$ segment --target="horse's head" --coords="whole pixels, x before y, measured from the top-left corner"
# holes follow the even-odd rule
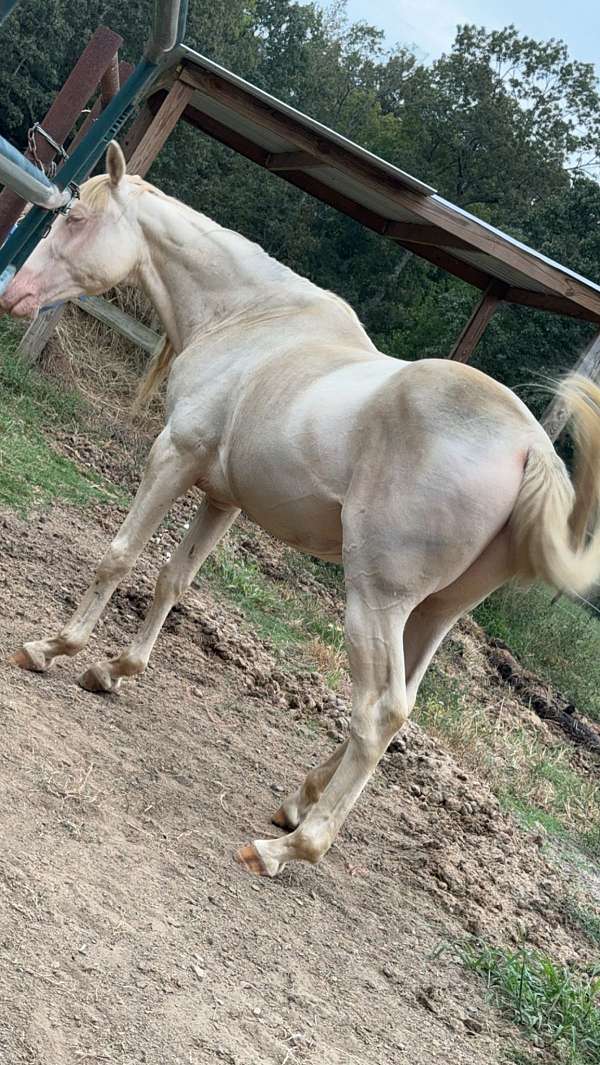
[[[134,272],[143,254],[143,241],[136,219],[135,199],[140,187],[140,178],[127,178],[125,158],[117,142],[111,142],[106,155],[107,174],[91,178],[81,186],[81,197],[65,216],[59,215],[46,238],[40,242],[0,298],[0,310],[18,317],[34,317],[42,306],[84,294],[99,294],[122,282]]]

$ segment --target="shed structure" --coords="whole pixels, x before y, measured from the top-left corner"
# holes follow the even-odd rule
[[[517,304],[593,323],[599,328],[578,364],[581,371],[592,376],[600,374],[600,286],[550,259],[441,197],[433,188],[182,44],[172,48],[158,77],[151,83],[137,116],[125,136],[123,145],[130,173],[145,174],[180,119],[384,237],[477,288],[482,295],[449,357],[467,362],[497,307],[503,303]],[[552,434],[560,432],[561,416],[553,409]],[[44,341],[43,327],[38,326],[37,352]]]
[[[436,190],[185,46],[180,46],[167,70],[153,87],[128,139],[131,172],[145,173],[179,117],[271,172],[480,290],[482,298],[454,347],[451,357],[467,362],[497,306],[502,302],[522,305],[583,320],[600,325],[600,286],[559,264],[437,195]]]

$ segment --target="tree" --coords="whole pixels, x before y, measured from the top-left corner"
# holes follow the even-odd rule
[[[382,32],[366,23],[349,23],[342,2],[325,10],[317,3],[294,0],[215,0],[210,4],[191,4],[186,41],[197,49],[432,185],[448,198],[587,276],[600,277],[600,187],[594,178],[600,145],[600,98],[592,66],[571,60],[562,41],[539,42],[519,34],[514,26],[493,33],[474,26],[461,26],[451,50],[428,68],[407,47],[385,52]],[[461,282],[386,241],[182,123],[151,170],[150,179],[223,224],[242,232],[299,272],[348,298],[380,348],[403,357],[446,356],[480,294]],[[66,0],[23,0],[0,29],[2,110],[0,132],[23,147],[28,126],[43,114],[97,25],[109,25],[125,38],[124,57],[137,61],[150,31],[151,0],[82,0],[76,6]],[[576,322],[515,308],[498,311],[476,353],[475,362],[510,385],[555,374],[570,364],[589,329]]]

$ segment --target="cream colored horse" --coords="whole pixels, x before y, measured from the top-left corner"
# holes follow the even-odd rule
[[[293,273],[243,237],[220,226],[135,177],[126,177],[122,151],[113,143],[107,154],[108,175],[88,180],[69,216],[59,218],[6,291],[0,307],[16,316],[31,315],[46,303],[86,293],[100,293],[124,281],[140,284],[156,306],[172,345],[165,428],[154,443],[135,501],[75,613],[58,635],[25,644],[14,660],[25,668],[43,672],[57,655],[74,655],[85,646],[106,604],[175,500],[197,484],[206,495],[181,545],[159,574],[154,601],[133,643],[117,657],[89,668],[79,681],[87,690],[112,691],[126,678],[143,672],[166,616],[242,509],[270,533],[300,550],[344,564],[347,594],[346,636],[354,689],[350,738],[288,798],[273,819],[291,834],[246,845],[238,856],[248,870],[273,876],[293,858],[317,862],[326,852],[390,742],[410,715],[421,679],[440,641],[459,616],[512,576],[540,577],[560,589],[585,589],[600,573],[600,533],[587,527],[599,513],[600,389],[573,378],[564,389],[576,412],[581,471],[575,492],[544,431],[514,394],[476,370],[450,361],[402,362],[377,352],[352,310],[343,301]]]

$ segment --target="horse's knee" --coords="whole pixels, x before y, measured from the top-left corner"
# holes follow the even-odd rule
[[[102,584],[116,580],[120,582],[129,572],[133,563],[133,559],[127,550],[117,544],[111,544],[99,564],[96,571],[95,578],[97,584]]]
[[[162,568],[157,579],[156,592],[156,597],[164,602],[170,602],[174,604],[180,600],[191,583],[187,576],[181,573],[179,569],[172,562],[168,562]]]

